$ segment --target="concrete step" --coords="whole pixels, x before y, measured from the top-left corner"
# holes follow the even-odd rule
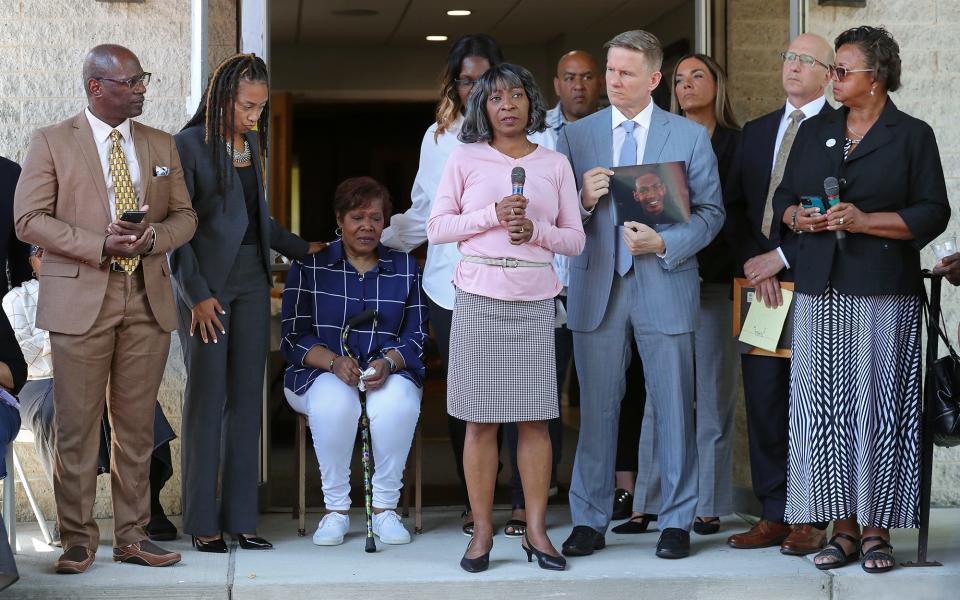
[[[350,599],[365,598],[502,600],[506,598],[601,598],[712,599],[797,599],[908,598],[912,600],[936,600],[960,597],[960,509],[934,510],[930,558],[944,562],[944,568],[898,569],[883,575],[868,575],[856,565],[828,572],[818,571],[808,558],[782,557],[776,548],[750,551],[734,550],[725,545],[726,536],[749,525],[737,516],[726,518],[721,532],[711,536],[693,535],[693,556],[672,562],[654,557],[657,532],[640,535],[607,535],[608,547],[591,556],[569,560],[565,573],[546,572],[527,562],[517,539],[509,539],[497,532],[488,572],[472,575],[460,570],[458,563],[468,541],[460,532],[457,509],[430,509],[424,512],[424,533],[407,546],[378,545],[378,553],[365,554],[363,513],[355,510],[346,542],[338,547],[316,547],[310,537],[320,515],[309,514],[307,537],[296,536],[296,523],[287,515],[263,515],[259,533],[277,545],[273,551],[244,551],[232,544],[228,555],[205,554],[191,550],[188,537],[166,545],[183,553],[184,562],[171,568],[151,569],[111,562],[108,520],[101,525],[105,535],[92,570],[81,576],[57,576],[51,567],[60,550],[45,547],[35,524],[25,524],[18,528],[20,552],[16,558],[22,579],[5,593],[10,597],[43,600],[101,598],[171,599],[188,598],[247,600]],[[569,513],[562,508],[550,512],[551,538],[558,547],[570,532]],[[915,559],[916,531],[897,531],[893,539],[899,561]],[[497,511],[496,521],[503,524],[509,516],[507,511]]]

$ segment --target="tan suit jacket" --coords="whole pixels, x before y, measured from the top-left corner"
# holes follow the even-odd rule
[[[101,260],[108,224],[112,221],[105,179],[91,129],[85,114],[81,114],[54,125],[37,130],[31,140],[15,195],[14,216],[18,238],[46,249],[41,274],[37,326],[52,332],[79,335],[89,330],[100,312],[109,279],[109,260]],[[178,326],[166,253],[188,242],[195,233],[197,218],[185,186],[179,157],[172,135],[133,121],[131,125],[140,171],[143,205],[150,205],[146,219],[156,229],[156,242],[151,254],[142,258],[143,275],[150,308],[158,324],[166,331],[172,331]],[[155,176],[157,166],[169,168],[168,176]]]

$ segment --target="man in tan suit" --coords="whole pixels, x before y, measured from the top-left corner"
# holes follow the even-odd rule
[[[41,273],[37,325],[51,332],[57,436],[54,489],[64,552],[55,565],[57,573],[82,573],[92,564],[100,538],[94,515],[100,421],[106,396],[112,430],[111,484],[114,515],[113,560],[149,566],[167,566],[180,561],[180,555],[155,546],[143,530],[149,519],[149,467],[153,441],[154,405],[167,358],[171,332],[177,325],[166,253],[191,240],[197,220],[186,189],[173,137],[129,119],[141,114],[149,77],[132,51],[114,44],[94,47],[85,58],[82,72],[89,105],[78,116],[34,132],[15,196],[15,220],[18,237],[46,249]],[[147,212],[138,223],[136,210]]]

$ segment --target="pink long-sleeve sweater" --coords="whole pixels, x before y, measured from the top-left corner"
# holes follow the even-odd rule
[[[502,154],[484,141],[457,147],[450,155],[434,201],[427,227],[428,240],[432,243],[457,242],[462,255],[492,258],[507,258],[551,264],[554,253],[570,256],[578,255],[583,249],[585,238],[579,210],[579,201],[571,167],[563,155],[540,146],[525,157],[514,159]],[[455,269],[453,284],[466,292],[503,300],[540,300],[556,296],[562,288],[552,266],[509,268],[461,261]],[[495,203],[512,194],[511,170],[519,165],[527,172],[523,195],[528,199],[527,216],[535,225],[531,241],[521,245],[512,245],[507,230],[497,221]]]

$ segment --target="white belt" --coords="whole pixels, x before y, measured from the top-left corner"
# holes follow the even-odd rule
[[[491,258],[476,256],[465,255],[461,258],[465,262],[488,265],[508,268],[529,267],[549,267],[552,263],[547,262],[535,262],[509,258]]]

